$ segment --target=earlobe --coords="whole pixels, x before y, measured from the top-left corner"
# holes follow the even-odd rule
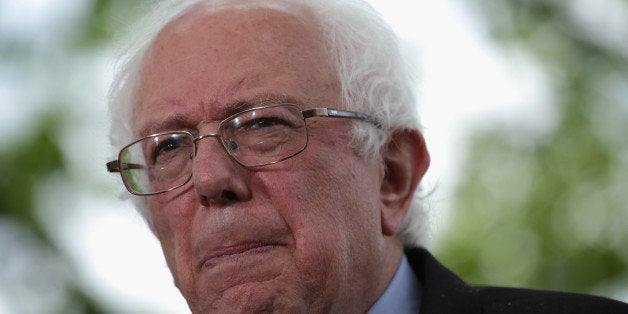
[[[427,170],[429,163],[429,155],[426,148],[425,142],[419,131],[415,130],[403,130],[394,133],[384,149],[383,154],[383,160],[385,171],[381,184],[380,194],[381,206],[382,210],[381,215],[382,231],[385,236],[394,236],[397,232],[408,210],[415,191],[420,181]]]

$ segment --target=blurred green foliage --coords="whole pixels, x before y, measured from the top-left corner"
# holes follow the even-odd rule
[[[628,277],[628,210],[628,142],[624,139],[628,131],[628,109],[625,101],[628,73],[625,47],[599,29],[595,32],[573,16],[572,5],[578,1],[538,0],[482,0],[467,4],[479,10],[495,38],[505,46],[531,54],[544,67],[553,91],[553,105],[557,110],[556,126],[547,135],[530,137],[525,130],[515,130],[502,126],[478,131],[471,138],[472,145],[464,169],[465,177],[459,185],[451,229],[437,252],[450,266],[472,282],[536,287],[598,293],[608,295],[625,288]],[[66,178],[67,162],[59,138],[68,124],[66,109],[81,106],[69,91],[43,87],[45,99],[50,100],[34,120],[34,129],[0,149],[0,247],[6,250],[0,256],[2,266],[26,263],[29,268],[22,273],[0,273],[1,291],[23,303],[15,308],[50,313],[98,313],[112,311],[110,306],[101,304],[79,281],[75,265],[47,230],[34,200],[42,183],[51,177]],[[41,46],[39,38],[6,37],[0,37],[0,69],[8,67],[40,77],[39,81],[56,87],[77,58],[100,54],[114,40],[113,34],[134,18],[148,1],[102,0],[85,0],[88,4],[69,28],[55,36],[56,50],[52,56],[50,47]],[[53,292],[63,299],[46,303],[35,298]],[[628,10],[626,2],[615,1],[621,10]],[[64,99],[64,106],[57,105],[59,99]],[[38,307],[29,303],[41,303]]]
[[[4,292],[11,294],[31,293],[35,295],[43,292],[32,292],[40,287],[50,285],[56,289],[65,290],[53,292],[63,296],[63,300],[55,300],[50,303],[43,303],[42,307],[32,306],[33,302],[29,299],[34,295],[26,296],[21,295],[23,302],[31,304],[15,305],[20,311],[42,311],[64,313],[100,313],[104,312],[95,300],[81,289],[80,283],[73,279],[71,262],[49,234],[39,219],[34,201],[38,185],[48,177],[57,174],[63,174],[66,169],[62,152],[55,138],[60,129],[62,118],[54,113],[44,117],[35,124],[37,128],[31,137],[23,139],[14,145],[0,149],[0,169],[4,169],[0,178],[0,220],[5,226],[10,224],[16,227],[23,236],[32,237],[32,242],[26,241],[20,245],[13,243],[4,243],[6,239],[2,241],[5,271],[16,270],[6,264],[12,264],[11,259],[31,250],[37,250],[42,252],[27,257],[28,266],[33,268],[27,273],[15,274],[21,282],[5,282],[5,288],[13,287],[17,290]],[[55,270],[69,275],[47,274],[44,267],[46,260],[53,260],[58,266]],[[8,237],[7,230],[2,230],[3,237]],[[29,280],[33,275],[40,276],[35,280]],[[15,252],[10,248],[21,250],[23,252]],[[42,261],[40,255],[45,255]]]
[[[625,294],[628,284],[628,207],[628,105],[626,101],[628,81],[628,38],[613,38],[618,34],[626,34],[625,29],[614,29],[613,18],[619,18],[619,27],[628,17],[628,2],[607,0],[582,8],[582,1],[541,0],[484,0],[465,4],[478,11],[493,38],[507,50],[530,56],[540,65],[547,78],[551,107],[556,114],[550,131],[538,132],[500,124],[478,130],[470,135],[469,152],[462,166],[462,179],[457,188],[452,220],[437,250],[445,263],[472,283],[531,287],[599,294],[614,297]]]
[[[52,244],[45,232],[38,224],[34,211],[33,196],[37,183],[40,182],[42,176],[47,176],[54,172],[64,172],[64,160],[58,144],[54,138],[60,126],[59,117],[48,116],[35,124],[38,129],[32,137],[9,147],[0,148],[0,167],[3,171],[0,181],[0,215],[9,216],[30,228],[40,240]]]
[[[0,239],[0,263],[3,267],[0,277],[0,312],[19,313],[102,313],[114,311],[115,306],[104,304],[81,281],[77,266],[64,249],[65,245],[50,230],[49,214],[42,214],[42,204],[37,203],[44,185],[52,181],[70,185],[67,150],[62,144],[63,134],[77,123],[72,109],[85,107],[81,93],[85,91],[66,87],[76,68],[84,68],[83,60],[102,57],[102,50],[108,49],[118,28],[127,28],[122,22],[132,20],[143,1],[107,0],[78,0],[63,4],[68,11],[36,29],[31,26],[42,21],[28,21],[29,9],[26,4],[18,4],[12,0],[0,0],[0,10],[11,7],[14,11],[11,20],[16,24],[0,32],[0,71],[3,87],[10,86],[11,92],[18,95],[15,99],[3,95],[2,108],[10,115],[14,105],[34,114],[15,131],[5,134],[0,152]],[[56,8],[62,7],[62,3],[55,3]]]

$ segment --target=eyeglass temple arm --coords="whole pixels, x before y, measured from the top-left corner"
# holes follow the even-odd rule
[[[327,108],[315,108],[311,109],[302,111],[302,114],[304,118],[319,116],[331,117],[352,119],[356,119],[365,121],[370,123],[381,129],[383,126],[379,120],[369,115],[357,112],[337,109]]]
[[[106,165],[108,172],[119,172],[122,170],[139,169],[145,169],[145,166],[138,164],[126,163],[122,163],[122,169],[119,166],[118,160],[114,160],[107,163]]]

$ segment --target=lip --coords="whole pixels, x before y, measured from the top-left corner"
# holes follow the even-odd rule
[[[242,258],[265,253],[279,246],[283,246],[279,243],[269,242],[248,242],[244,243],[240,243],[232,245],[217,247],[206,254],[202,260],[201,264],[201,268],[211,268],[223,262],[226,262],[231,259]]]

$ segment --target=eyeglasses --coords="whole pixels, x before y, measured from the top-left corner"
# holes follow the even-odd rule
[[[380,122],[374,118],[363,113],[327,108],[316,108],[303,111],[294,104],[279,104],[248,109],[231,116],[220,122],[216,133],[211,133],[195,137],[187,131],[176,131],[153,134],[135,141],[121,149],[117,159],[106,164],[108,172],[120,172],[124,184],[130,193],[144,196],[158,194],[170,191],[185,185],[192,177],[193,160],[197,153],[197,143],[204,138],[213,137],[218,138],[227,153],[238,163],[247,168],[264,166],[280,162],[298,154],[306,148],[308,141],[308,134],[305,119],[313,117],[331,117],[363,120],[381,128]]]

